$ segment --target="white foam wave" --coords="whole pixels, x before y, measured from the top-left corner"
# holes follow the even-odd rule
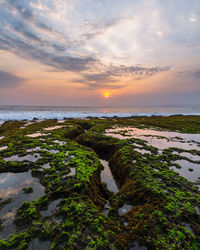
[[[4,121],[11,120],[22,120],[26,119],[27,120],[31,120],[35,118],[40,119],[51,119],[55,118],[59,120],[63,120],[65,118],[79,118],[96,117],[100,118],[105,117],[122,117],[141,116],[151,116],[153,115],[158,116],[162,115],[163,116],[167,116],[177,114],[175,113],[136,113],[126,112],[128,113],[120,112],[108,112],[110,113],[97,112],[81,111],[77,112],[69,111],[71,112],[55,111],[0,111],[0,123],[1,125]],[[200,113],[181,113],[184,115],[200,115]]]

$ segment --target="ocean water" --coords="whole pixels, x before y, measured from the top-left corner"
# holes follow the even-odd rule
[[[122,117],[141,116],[145,116],[160,115],[167,116],[175,114],[194,115],[200,115],[200,106],[175,107],[127,107],[129,108],[123,107],[76,107],[54,106],[0,106],[0,124],[7,120],[25,120],[23,119],[32,120],[33,118],[42,119],[46,119],[57,118],[58,120],[62,120],[65,118],[75,118],[98,117],[115,117],[113,116]]]

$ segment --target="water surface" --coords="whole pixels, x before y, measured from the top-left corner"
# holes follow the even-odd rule
[[[4,227],[0,232],[0,239],[6,239],[11,235],[16,232],[16,227],[14,223],[13,224],[17,209],[20,208],[24,201],[33,201],[37,198],[44,195],[44,190],[46,189],[42,186],[37,178],[32,177],[31,172],[32,171],[27,171],[29,172],[21,173],[1,173],[0,176],[0,192],[1,202],[5,201],[9,199],[12,202],[10,202],[4,206],[3,207],[0,211],[0,217],[2,221]],[[23,189],[28,187],[30,186],[34,187],[33,188],[33,193],[25,194],[23,190]]]
[[[104,168],[101,172],[101,181],[105,183],[107,186],[108,190],[109,190],[114,193],[117,193],[119,190],[113,176],[108,164],[108,162],[104,160],[101,160],[101,162]]]

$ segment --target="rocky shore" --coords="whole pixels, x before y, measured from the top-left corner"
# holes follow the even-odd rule
[[[177,115],[166,117],[151,117],[111,118],[101,119],[97,118],[56,120],[7,121],[0,128],[0,249],[168,249],[200,249],[200,116],[187,116]]]

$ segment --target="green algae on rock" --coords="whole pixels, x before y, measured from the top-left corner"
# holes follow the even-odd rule
[[[46,191],[42,196],[38,196],[33,200],[26,201],[17,208],[14,220],[15,233],[6,239],[0,238],[0,249],[27,249],[36,244],[41,244],[49,249],[128,249],[132,242],[151,249],[200,249],[200,192],[195,184],[182,177],[172,169],[177,160],[187,160],[198,165],[198,157],[200,153],[198,149],[165,148],[162,152],[141,138],[129,138],[121,139],[113,138],[104,134],[105,130],[114,126],[143,128],[150,127],[160,131],[164,128],[173,131],[200,133],[200,116],[172,116],[170,117],[143,117],[99,119],[95,118],[83,120],[79,119],[68,119],[60,124],[57,120],[31,121],[12,121],[4,123],[0,128],[1,146],[5,147],[0,152],[0,172],[22,173],[30,170],[33,178],[37,178]],[[108,160],[111,171],[119,185],[119,189],[113,194],[101,180],[101,172],[103,167],[99,158]],[[0,209],[5,209],[12,204],[12,200],[0,197]],[[26,197],[30,196],[32,191],[31,186],[26,186],[24,190]],[[28,134],[40,133],[38,137],[27,137]],[[2,229],[0,223],[0,236]],[[122,136],[127,136],[125,131]]]

